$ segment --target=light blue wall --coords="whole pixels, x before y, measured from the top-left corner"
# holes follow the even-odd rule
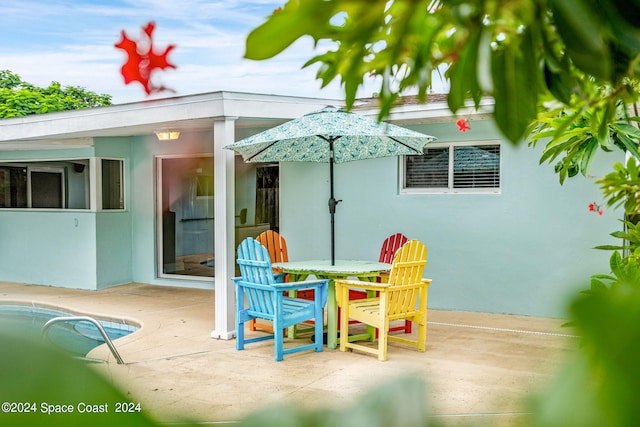
[[[53,159],[78,159],[91,157],[95,155],[94,147],[80,147],[82,148],[43,150],[24,150],[0,151],[0,158],[2,161],[11,160],[31,160],[38,159],[36,160]]]
[[[0,280],[71,288],[96,289],[96,227],[95,214],[87,210],[58,211],[0,210]],[[0,152],[0,160],[28,160],[89,158],[95,154],[93,148],[79,148],[66,150],[14,151]]]
[[[95,289],[96,251],[96,228],[95,215],[89,212],[41,211],[1,211],[0,216],[0,276],[3,281],[83,289]]]
[[[68,209],[60,211],[0,210],[0,223],[3,238],[0,247],[0,280],[83,289],[98,289],[117,284],[132,282],[132,225],[129,197],[125,201],[126,211],[98,212]],[[130,181],[130,138],[103,138],[95,140],[93,148],[7,152],[0,153],[2,160],[84,159],[97,156],[125,159],[125,183]],[[75,173],[69,172],[69,193],[81,193],[84,199],[84,189],[74,181]],[[70,201],[77,198],[70,194]]]
[[[620,226],[615,212],[607,211],[602,218],[587,211],[587,204],[602,198],[592,179],[574,178],[561,187],[551,167],[537,165],[541,150],[502,143],[502,193],[497,195],[400,195],[398,188],[398,158],[375,159],[335,165],[336,198],[344,200],[338,205],[336,217],[337,258],[377,259],[381,242],[390,234],[400,232],[425,242],[429,249],[429,262],[425,275],[434,279],[430,294],[430,307],[435,308],[564,317],[567,298],[587,286],[590,274],[607,272],[609,253],[589,249],[612,241],[608,234]],[[95,289],[132,281],[153,284],[213,288],[213,280],[177,280],[157,278],[156,216],[155,211],[155,155],[213,153],[213,132],[184,132],[179,141],[160,142],[152,135],[127,138],[97,139],[95,148],[63,150],[0,152],[0,159],[86,158],[96,156],[125,158],[126,164],[126,212],[50,211],[0,210],[0,280],[75,288]],[[281,232],[287,239],[291,259],[329,258],[328,164],[282,163],[280,168]],[[489,122],[472,121],[472,131],[461,135],[451,123],[427,125],[417,129],[438,137],[439,142],[499,139],[498,133]],[[249,207],[249,223],[253,222],[255,195],[255,173],[253,168],[240,163],[237,172],[236,211]],[[594,176],[609,171],[614,158],[600,157]]]
[[[115,285],[133,282],[132,267],[133,263],[131,246],[132,238],[132,224],[130,211],[124,212],[96,212],[96,288],[99,289]]]
[[[540,150],[522,145],[516,147],[502,142],[502,194],[466,194],[400,195],[398,187],[398,158],[365,160],[335,165],[335,196],[343,201],[336,209],[336,258],[377,259],[382,241],[390,234],[401,232],[426,244],[429,252],[425,276],[433,279],[429,303],[431,308],[564,317],[567,298],[588,286],[590,274],[608,272],[609,253],[590,249],[597,245],[611,242],[608,233],[619,228],[616,212],[607,211],[602,218],[588,211],[587,204],[602,198],[592,179],[578,177],[560,186],[552,168],[546,165],[539,166]],[[290,259],[330,258],[330,220],[327,204],[329,193],[328,164],[281,163],[281,232],[287,239]],[[413,128],[438,137],[438,142],[500,139],[492,123],[473,121],[471,131],[462,135],[451,122]],[[612,162],[621,156],[606,158],[602,158],[594,173],[610,170]]]
[[[99,157],[124,159],[125,207],[125,211],[104,211],[96,213],[96,288],[99,289],[115,285],[133,282],[132,263],[132,208],[129,187],[125,185],[131,182],[131,146],[134,140],[133,138],[99,138],[94,141],[96,154]]]

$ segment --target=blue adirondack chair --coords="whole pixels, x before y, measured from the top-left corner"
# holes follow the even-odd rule
[[[236,350],[243,350],[246,344],[271,339],[275,339],[275,361],[283,360],[284,355],[306,350],[322,351],[323,341],[323,308],[326,303],[328,280],[315,280],[300,282],[290,282],[282,283],[282,277],[274,276],[268,250],[253,238],[247,238],[239,245],[237,253],[237,262],[240,268],[241,276],[234,279],[236,290]],[[314,343],[284,348],[284,338],[281,331],[286,328],[310,319],[319,320],[315,322],[314,335]],[[244,334],[245,322],[258,318],[272,321],[275,334],[246,339]],[[283,294],[287,291],[300,290],[303,289],[315,289],[315,300],[308,300],[288,297]]]

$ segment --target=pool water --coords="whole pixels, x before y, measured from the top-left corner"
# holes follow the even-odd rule
[[[41,339],[43,325],[52,318],[66,316],[73,316],[73,314],[47,308],[18,305],[0,305],[0,332],[13,333],[35,339]],[[104,344],[104,340],[97,327],[90,322],[82,321],[75,321],[71,322],[60,322],[50,326],[47,335],[47,341],[72,355],[84,357],[89,351],[98,346]],[[98,320],[111,340],[125,336],[137,330],[136,326],[123,323]]]

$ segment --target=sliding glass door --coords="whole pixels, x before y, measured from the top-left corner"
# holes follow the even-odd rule
[[[212,278],[214,274],[214,226],[213,155],[195,155],[193,156],[165,156],[157,158],[157,186],[158,270],[159,277],[188,278]]]

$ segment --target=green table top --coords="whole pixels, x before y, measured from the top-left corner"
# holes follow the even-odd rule
[[[330,260],[307,260],[303,261],[278,262],[272,264],[273,267],[284,270],[282,272],[297,273],[301,273],[329,275],[352,276],[359,276],[371,273],[378,273],[383,271],[387,271],[391,269],[391,264],[362,260],[335,260],[335,265],[331,265]]]

